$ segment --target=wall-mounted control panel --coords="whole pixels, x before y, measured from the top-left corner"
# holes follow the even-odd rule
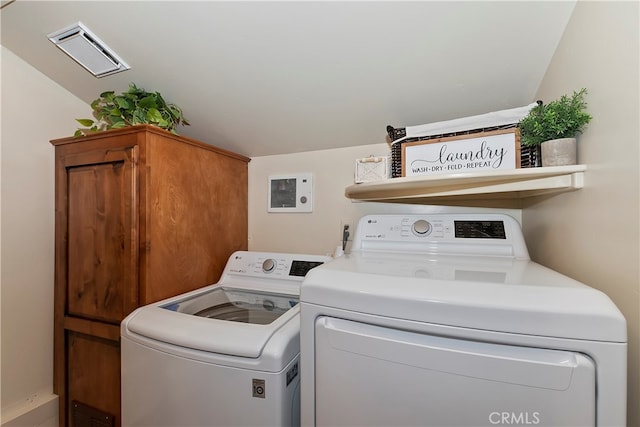
[[[312,212],[313,206],[312,173],[299,173],[301,174],[279,175],[269,176],[268,201],[268,212]]]

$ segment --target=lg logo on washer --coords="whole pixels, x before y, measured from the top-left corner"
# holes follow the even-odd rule
[[[491,424],[498,425],[536,425],[540,423],[540,412],[491,412],[489,416],[489,420]]]

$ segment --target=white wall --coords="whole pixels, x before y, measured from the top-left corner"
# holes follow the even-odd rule
[[[53,374],[53,301],[54,267],[54,148],[48,143],[50,139],[72,135],[76,128],[75,118],[90,115],[90,107],[23,61],[3,46],[1,52],[2,103],[1,130],[1,275],[1,393],[2,425],[57,425],[57,397],[52,394]]]
[[[588,108],[594,118],[578,142],[578,162],[587,165],[584,189],[547,200],[523,211],[523,223],[532,258],[607,293],[623,312],[628,324],[629,349],[628,404],[628,426],[640,426],[640,324],[639,223],[640,219],[639,150],[640,137],[639,80],[639,2],[578,2],[568,26],[536,96],[544,100],[552,100],[582,87],[588,88]]]
[[[331,254],[341,242],[341,220],[352,220],[355,225],[360,217],[367,214],[380,213],[440,212],[479,211],[479,207],[472,209],[461,207],[432,206],[386,203],[352,202],[344,196],[345,187],[354,183],[355,159],[363,157],[388,155],[389,149],[387,143],[381,143],[346,148],[252,158],[249,166],[249,250],[320,254]],[[313,213],[267,213],[268,189],[268,176],[307,172],[313,173],[314,200]],[[499,210],[509,214],[518,220],[522,218],[519,210]],[[381,126],[381,140],[384,141],[384,126]],[[485,211],[497,211],[491,209]]]

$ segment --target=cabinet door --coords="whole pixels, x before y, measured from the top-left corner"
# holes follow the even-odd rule
[[[137,264],[138,257],[137,220],[137,146],[124,148],[99,150],[66,156],[64,160],[65,173],[66,215],[65,222],[67,240],[65,265],[59,271],[66,271],[66,300],[65,315],[117,324],[136,306],[138,297]]]
[[[68,369],[68,382],[67,407],[70,427],[101,426],[120,426],[120,346],[118,342],[70,331],[67,336]]]

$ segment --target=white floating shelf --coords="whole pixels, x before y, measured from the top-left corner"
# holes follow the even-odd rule
[[[345,190],[346,197],[358,201],[366,201],[452,205],[494,207],[521,208],[531,203],[533,197],[554,195],[561,192],[578,190],[584,186],[585,164],[568,166],[525,168],[506,171],[490,171],[473,173],[445,174],[395,178],[379,181],[350,185]]]

